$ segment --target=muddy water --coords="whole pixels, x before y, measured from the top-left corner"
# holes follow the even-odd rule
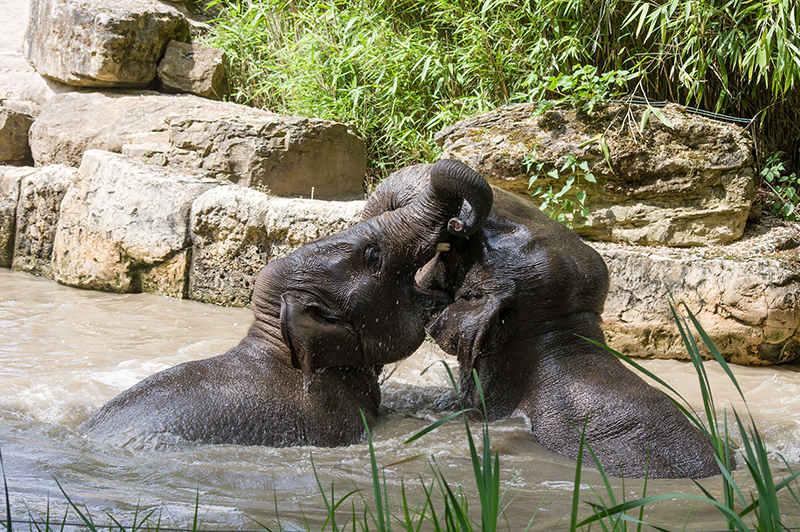
[[[73,498],[88,505],[98,521],[106,522],[106,510],[122,521],[130,520],[137,505],[161,508],[162,524],[191,525],[195,496],[199,493],[201,525],[207,528],[259,528],[257,522],[274,526],[276,502],[283,527],[318,529],[324,520],[323,507],[312,468],[312,460],[324,487],[334,482],[338,497],[355,488],[363,491],[353,499],[360,509],[360,498],[372,494],[366,445],[332,449],[302,447],[285,449],[215,445],[194,445],[172,448],[122,448],[82,438],[74,428],[93,411],[114,395],[152,373],[184,361],[221,354],[243,337],[251,319],[249,310],[223,308],[147,295],[117,295],[75,290],[20,273],[0,269],[0,440],[15,516],[45,511],[49,496],[52,507],[63,513],[64,501],[53,479],[57,478]],[[399,366],[385,384],[384,415],[373,431],[379,463],[390,464],[418,454],[424,457],[385,469],[391,497],[398,502],[400,482],[404,480],[412,507],[423,500],[419,477],[430,479],[429,458],[433,457],[450,483],[462,483],[467,493],[475,493],[462,424],[451,423],[407,446],[402,441],[441,415],[441,405],[447,403],[445,371],[438,365],[420,373],[440,356],[430,346]],[[501,454],[502,483],[508,490],[508,529],[519,530],[536,513],[533,530],[567,529],[575,464],[544,450],[530,440],[523,420],[513,419],[491,424],[492,443]],[[800,464],[800,372],[795,368],[736,368],[736,372],[769,448]],[[723,524],[714,511],[699,504],[676,501],[649,507],[645,518],[679,529],[689,515],[689,530],[711,530]],[[688,365],[672,361],[649,361],[644,364],[682,392],[694,405],[700,402]],[[697,492],[689,481],[650,481],[647,493]],[[709,366],[720,403],[739,403],[719,370]],[[581,485],[582,499],[592,499],[602,484],[596,472],[586,471]],[[614,481],[617,497],[641,495],[642,481]],[[718,477],[703,484],[718,493],[720,483]],[[789,521],[800,522],[796,511]]]

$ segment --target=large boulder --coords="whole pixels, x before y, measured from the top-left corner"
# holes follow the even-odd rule
[[[225,59],[223,50],[205,47],[194,43],[185,43],[177,41],[170,41],[165,52],[164,56],[158,66],[157,74],[165,91],[176,92],[186,92],[213,99],[220,99],[228,93]]]
[[[31,162],[31,157],[28,142],[28,133],[33,119],[25,102],[17,102],[9,100],[0,100],[0,163],[13,164],[25,164]]]
[[[12,263],[16,223],[16,210],[19,197],[20,185],[22,178],[36,171],[36,169],[29,167],[0,166],[0,267],[10,267]]]
[[[40,106],[56,93],[71,89],[72,88],[44,78],[34,70],[32,66],[27,62],[22,54],[22,47],[26,25],[20,21],[27,21],[29,10],[29,0],[14,0],[3,4],[3,8],[0,12],[0,101],[8,100],[18,102],[26,106],[26,112],[32,115],[38,114]]]
[[[609,345],[629,355],[662,358],[687,358],[687,353],[669,309],[668,295],[685,304],[693,312],[725,358],[735,363],[756,365],[773,364],[800,360],[800,224],[786,224],[771,228],[758,226],[749,230],[741,241],[731,245],[688,249],[644,247],[605,243],[592,243],[608,264],[611,284],[603,315],[604,327]]]
[[[21,179],[16,212],[14,249],[12,265],[12,269],[24,271],[47,277],[52,279],[52,266],[53,244],[62,201],[67,190],[75,178],[76,169],[59,164],[40,168]]]
[[[338,232],[360,221],[364,201],[337,202],[303,199],[278,198],[250,189],[232,185],[212,189],[198,198],[192,206],[191,229],[193,248],[189,293],[191,299],[225,305],[243,306],[250,303],[254,277],[271,259],[282,256],[307,243]]]
[[[742,235],[754,195],[753,145],[743,128],[685,113],[682,107],[673,104],[655,112],[643,106],[614,104],[599,108],[591,116],[572,108],[560,107],[538,114],[536,104],[518,104],[504,107],[460,122],[438,134],[436,139],[443,149],[442,157],[459,159],[481,172],[490,182],[508,190],[527,194],[531,176],[538,175],[536,183],[559,190],[566,179],[564,167],[571,154],[577,163],[585,162],[598,182],[596,186],[577,177],[587,194],[588,219],[575,219],[575,231],[591,239],[650,245],[691,246],[732,242]],[[547,172],[559,170],[560,184],[554,184]],[[604,147],[609,151],[610,167],[604,155]],[[641,120],[644,112],[649,112],[649,120]]]
[[[47,103],[31,127],[30,144],[34,161],[37,165],[59,163],[77,166],[85,150],[92,149],[120,152],[152,164],[166,165],[206,176],[268,191],[278,196],[309,196],[313,188],[315,197],[322,199],[352,199],[360,196],[366,167],[364,144],[342,124],[325,120],[280,115],[232,103],[214,101],[192,95],[165,95],[150,91],[120,91],[116,92],[69,93],[56,96]]]
[[[146,86],[154,79],[157,65],[169,40],[189,40],[189,25],[185,17],[175,8],[156,0],[30,0],[31,5],[23,52],[28,61],[43,75],[69,85],[91,87]]]
[[[55,237],[53,256],[53,268],[55,279],[65,284],[82,288],[119,292],[151,292],[177,297],[184,297],[191,249],[189,234],[189,216],[191,204],[197,196],[217,184],[213,181],[180,174],[132,160],[118,154],[90,149],[85,154],[75,182],[64,197]]]

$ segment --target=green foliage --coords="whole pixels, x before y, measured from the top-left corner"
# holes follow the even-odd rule
[[[795,0],[669,0],[657,3],[635,1],[625,15],[619,29],[631,31],[629,36],[643,53],[642,66],[649,82],[665,73],[684,95],[684,99],[720,111],[735,103],[737,98],[751,96],[754,90],[765,91],[775,99],[788,94],[800,79],[800,42],[797,29],[798,5]]]
[[[800,215],[800,178],[796,172],[787,173],[782,159],[783,153],[777,152],[770,155],[764,164],[760,174],[772,194],[773,200],[770,205],[772,211],[788,220],[798,220]]]
[[[560,73],[547,79],[536,88],[534,95],[544,99],[540,101],[537,111],[538,115],[557,104],[567,103],[591,115],[597,105],[624,95],[629,81],[639,76],[637,72],[632,73],[626,70],[613,70],[602,73],[597,73],[597,67],[590,65],[576,65],[570,74]]]
[[[544,44],[531,48],[539,29],[535,4],[499,0],[478,3],[366,0],[358,2],[261,0],[245,2],[222,0],[214,3],[222,11],[209,43],[227,51],[238,101],[283,112],[340,120],[354,128],[366,141],[372,165],[383,170],[417,160],[432,160],[439,154],[432,134],[461,118],[489,110],[505,102],[526,100],[532,82],[536,80]]]
[[[574,154],[567,154],[561,167],[553,167],[547,170],[544,162],[538,160],[535,149],[522,160],[526,170],[531,176],[528,183],[531,196],[542,199],[539,208],[554,219],[570,227],[588,216],[589,210],[586,206],[587,193],[580,180],[593,184],[597,183],[595,176],[590,170],[587,161],[578,159]]]
[[[798,3],[794,0],[666,0],[654,3],[644,0],[358,0],[214,0],[210,2],[220,15],[207,42],[228,52],[236,100],[279,112],[343,120],[366,140],[372,167],[383,173],[398,165],[437,157],[434,133],[458,120],[512,102],[535,101],[547,92],[568,94],[569,100],[591,109],[604,99],[623,91],[644,93],[652,99],[667,99],[740,116],[758,116],[767,142],[793,154],[800,140],[800,37],[797,29]]]

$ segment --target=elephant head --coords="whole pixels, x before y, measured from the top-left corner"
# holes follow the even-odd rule
[[[363,411],[369,421],[375,418],[380,398],[376,367],[409,356],[423,341],[425,324],[432,314],[450,301],[444,291],[423,288],[415,283],[415,272],[433,256],[438,243],[449,238],[446,227],[459,211],[464,200],[476,206],[491,204],[491,190],[477,174],[464,174],[459,167],[445,162],[435,165],[436,173],[414,198],[401,207],[365,220],[342,232],[300,248],[289,255],[269,263],[257,275],[253,296],[255,320],[241,344],[218,357],[188,362],[152,375],[110,401],[80,427],[87,434],[126,441],[143,434],[162,434],[196,441],[284,446],[305,444],[331,446],[358,442],[364,434],[359,410]]]
[[[464,224],[466,232],[456,230],[451,252],[438,255],[421,270],[416,281],[422,286],[446,291],[453,301],[427,325],[427,330],[444,351],[459,358],[460,394],[463,404],[477,406],[481,404],[473,377],[473,370],[478,374],[490,420],[516,414],[528,418],[534,440],[551,450],[575,458],[578,453],[581,427],[585,424],[585,438],[608,473],[629,476],[674,477],[700,477],[719,473],[711,446],[665,395],[628,370],[612,355],[583,338],[604,342],[601,315],[608,288],[608,272],[602,257],[573,232],[544,215],[530,201],[496,188],[491,212],[476,225]],[[373,198],[370,203],[377,210],[382,206],[412,201],[416,190],[424,190],[431,168],[421,165],[399,171],[382,184],[389,199]],[[459,218],[469,220],[463,207]]]
[[[436,245],[450,238],[445,228],[461,224],[456,216],[465,200],[484,216],[491,210],[492,190],[482,177],[453,161],[441,161],[432,166],[431,178],[413,197],[338,234],[305,246],[289,256],[272,262],[259,273],[255,285],[253,299],[256,319],[248,335],[267,341],[282,341],[290,351],[292,364],[303,371],[308,380],[317,369],[338,366],[378,366],[407,357],[419,346],[424,338],[424,328],[432,313],[449,302],[449,296],[443,291],[422,287],[415,283],[415,273],[434,256]]]

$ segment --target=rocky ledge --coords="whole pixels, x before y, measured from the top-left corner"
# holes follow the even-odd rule
[[[745,130],[740,127],[688,114],[682,107],[673,104],[654,112],[645,106],[613,104],[598,108],[591,116],[576,108],[558,107],[539,113],[537,104],[510,105],[460,122],[437,134],[437,142],[443,147],[443,156],[461,160],[483,174],[490,182],[508,190],[527,194],[531,177],[536,177],[535,185],[559,190],[567,178],[564,166],[570,156],[585,164],[598,181],[593,184],[576,177],[587,195],[588,218],[576,220],[576,232],[590,239],[646,245],[687,246],[728,243],[737,240],[743,233],[755,192],[755,174],[752,155],[753,145]],[[645,127],[640,129],[645,111],[651,113]],[[560,182],[556,183],[550,172],[560,170]]]
[[[608,344],[629,355],[659,358],[687,358],[687,353],[669,309],[668,298],[670,293],[679,305],[685,304],[693,312],[725,357],[732,362],[750,365],[766,365],[800,360],[800,224],[766,219],[749,227],[742,239],[734,244],[683,249],[591,242],[592,246],[602,254],[609,269],[611,282],[603,318]]]

